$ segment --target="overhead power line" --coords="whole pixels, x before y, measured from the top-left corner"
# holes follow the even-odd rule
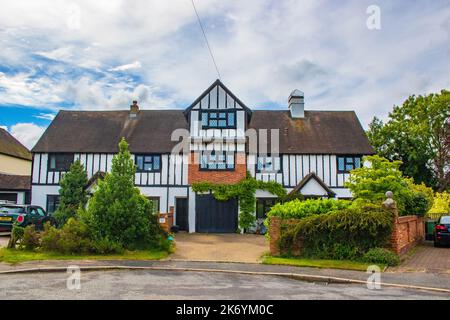
[[[220,73],[217,65],[212,51],[207,38],[205,31],[203,26],[199,15],[195,6],[194,0],[191,0],[192,5],[194,10],[199,24],[202,32],[208,49],[213,62],[215,68],[219,79],[221,79]]]

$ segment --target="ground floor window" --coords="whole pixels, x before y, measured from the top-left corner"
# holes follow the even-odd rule
[[[267,215],[267,213],[271,208],[273,206],[277,203],[278,198],[259,198],[257,199],[256,210],[256,218],[259,219],[265,219]]]
[[[59,206],[60,198],[60,196],[58,195],[47,195],[47,199],[46,208],[48,214],[54,213]]]
[[[17,202],[17,193],[0,193],[0,203],[7,203],[16,204]]]
[[[155,214],[159,214],[160,212],[160,198],[158,197],[147,197],[150,201],[152,204],[152,213]]]

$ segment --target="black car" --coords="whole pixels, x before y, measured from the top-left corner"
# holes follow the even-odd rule
[[[435,226],[434,233],[434,247],[438,247],[442,245],[450,245],[450,216],[441,216],[438,220]]]
[[[20,205],[0,204],[0,232],[11,232],[13,224],[16,222],[19,225],[23,227],[30,225],[35,225],[36,229],[41,230],[43,229],[45,223],[49,222],[53,225],[55,225],[55,219],[47,214],[44,209],[38,206],[30,205]]]

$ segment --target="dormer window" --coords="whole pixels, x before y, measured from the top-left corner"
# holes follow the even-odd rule
[[[202,128],[205,129],[211,128],[224,129],[229,129],[236,128],[236,114],[235,110],[202,110],[200,114],[201,118]]]

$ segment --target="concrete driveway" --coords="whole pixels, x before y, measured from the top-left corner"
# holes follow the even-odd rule
[[[2,235],[0,235],[0,248],[5,247],[6,247],[9,241],[9,234],[8,236]]]
[[[243,262],[251,262],[256,263],[260,261],[260,257],[269,250],[268,244],[264,236],[260,235],[246,234],[204,234],[196,233],[192,234],[186,233],[179,233],[175,235],[176,246],[176,250],[175,254],[171,255],[169,259],[178,260],[203,261]]]

